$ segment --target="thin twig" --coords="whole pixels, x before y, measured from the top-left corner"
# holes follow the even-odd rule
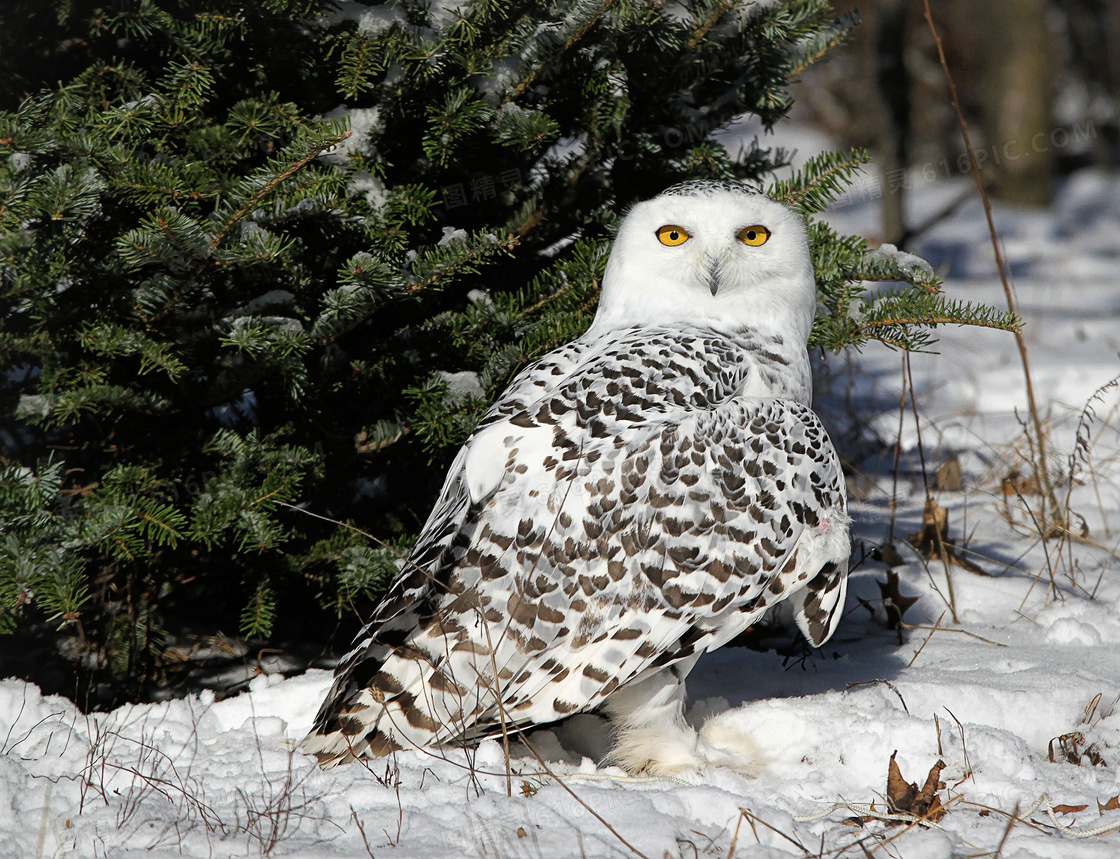
[[[999,647],[1007,647],[1008,645],[988,639],[966,630],[962,629],[952,629],[941,627],[940,632],[963,634],[988,644]],[[900,624],[906,629],[912,630],[916,629],[921,630],[932,630],[936,631],[938,627],[931,627],[927,625],[914,624],[914,625],[903,622]]]
[[[935,41],[941,66],[950,92],[952,105],[956,114],[970,161],[971,172],[980,194],[988,225],[991,240],[1009,312],[1017,316],[1016,302],[1013,294],[1000,248],[990,203],[980,175],[979,166],[969,135],[967,125],[960,107],[956,87],[948,67],[942,43],[933,21],[928,0],[923,0],[925,18]],[[1014,331],[1024,375],[1028,404],[1038,445],[1037,458],[1032,460],[1036,480],[1053,508],[1053,518],[1057,519],[1061,513],[1049,476],[1046,454],[1045,436],[1035,398],[1024,336],[1021,329]]]
[[[807,849],[796,839],[778,829],[753,813],[746,809],[740,809],[741,813],[747,817],[749,821],[756,821],[797,847],[807,856],[811,855]],[[756,841],[758,835],[756,831]]]
[[[903,697],[897,688],[890,682],[884,679],[874,679],[874,680],[855,682],[846,684],[845,688],[849,689],[861,686],[881,684],[886,686],[894,692],[901,702],[905,712],[909,715],[909,710]]]
[[[909,352],[905,352],[903,361],[915,423],[916,435],[926,499],[926,508],[928,511],[933,503],[928,476],[921,434],[919,413],[917,407]],[[948,604],[953,623],[958,625],[959,621],[955,606],[955,597],[948,554],[943,541],[941,531],[935,522],[932,528],[940,557],[944,568],[948,594]]]
[[[1018,815],[1020,806],[1017,802],[1008,819],[1007,823],[1000,840],[992,854],[992,859],[1000,859],[1004,845],[1013,827],[1018,820]]]
[[[733,857],[736,847],[743,816],[742,810],[740,808],[740,812],[735,830],[731,841],[726,859],[733,859]]]
[[[903,383],[901,387],[899,405],[899,427],[894,452],[892,472],[892,487],[889,506],[890,514],[887,543],[893,545],[897,506],[897,492],[902,436],[904,425],[906,386],[905,381],[905,362],[907,353],[903,351]]]
[[[1060,595],[1051,558],[1051,551],[1047,543],[1046,531],[1017,487],[1012,483],[1012,488],[1033,522],[1040,537],[1044,552],[1045,568],[1048,573],[1050,581],[1050,592]],[[1019,610],[1022,610],[1035,585],[1040,579],[1043,571],[1041,567],[1033,580],[1031,586],[1025,594],[1019,606]],[[1057,550],[1060,554],[1061,548],[1060,543]]]
[[[904,230],[903,234],[896,244],[899,249],[906,249],[909,243],[956,213],[972,196],[972,191],[968,190],[959,195],[940,210],[919,224]]]
[[[960,732],[965,769],[965,774],[956,785],[958,786],[973,775],[973,771],[967,750],[964,727],[961,722],[949,708],[945,707],[946,711],[950,714],[957,726]]]
[[[917,445],[925,495],[927,503],[932,500],[921,432],[919,413],[918,413],[910,359],[910,354],[907,350],[903,355],[903,370],[904,376],[903,380],[904,390],[908,389],[914,419]]]
[[[216,249],[234,225],[279,185],[321,154],[325,150],[347,139],[352,135],[352,131],[348,129],[329,139],[314,145],[305,156],[290,165],[266,183],[253,194],[246,201],[226,222],[215,235],[210,244],[211,249]]]
[[[906,667],[911,667],[914,663],[926,645],[932,638],[934,634],[938,631],[945,612],[942,612],[927,636]]]
[[[507,796],[512,796],[512,786],[510,756],[509,734],[503,698],[500,675],[496,662],[494,649],[489,630],[489,623],[483,616],[481,624],[486,636],[488,653],[494,682],[494,694],[499,713],[500,725],[502,737],[504,759],[506,790]]]
[[[376,859],[374,853],[370,845],[363,825],[360,819],[359,819],[353,806],[353,805],[350,806],[353,820],[357,826],[367,853],[372,859]]]

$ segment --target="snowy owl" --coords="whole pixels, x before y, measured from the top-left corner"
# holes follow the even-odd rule
[[[801,217],[746,184],[697,180],[676,186],[631,208],[620,226],[603,278],[600,304],[589,331],[523,370],[488,412],[454,461],[434,508],[399,578],[342,662],[304,745],[324,766],[399,749],[444,748],[597,709],[613,722],[614,746],[608,759],[634,773],[681,774],[719,764],[750,770],[743,744],[708,723],[697,733],[683,719],[684,679],[701,655],[728,642],[780,601],[789,600],[801,631],[815,647],[829,639],[844,608],[849,548],[844,480],[835,450],[811,407],[811,375],[806,345],[815,313],[817,289]]]

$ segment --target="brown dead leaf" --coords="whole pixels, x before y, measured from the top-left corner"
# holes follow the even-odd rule
[[[934,488],[943,491],[959,492],[963,489],[962,470],[959,458],[955,456],[939,466],[934,477]]]
[[[940,558],[939,535],[941,544],[948,540],[948,511],[940,506],[934,498],[928,498],[923,513],[922,530],[908,536],[907,540],[927,558]]]
[[[1058,814],[1067,814],[1079,812],[1085,810],[1089,806],[1086,804],[1073,806],[1072,805],[1061,805],[1053,806],[1053,811]]]
[[[989,575],[982,568],[964,556],[963,552],[949,536],[948,511],[940,506],[934,498],[928,498],[923,513],[923,523],[921,531],[908,535],[907,540],[923,557],[932,560],[941,560],[943,551],[947,560],[968,571],[981,575]]]
[[[892,754],[889,762],[886,794],[890,810],[897,812],[909,812],[912,805],[918,794],[918,789],[915,783],[906,783],[895,760],[897,749]]]
[[[941,808],[940,800],[936,792],[945,786],[940,780],[940,775],[946,764],[939,759],[929,771],[926,781],[911,807],[911,811],[918,816],[935,819],[935,820],[944,815],[943,809],[936,818],[932,815]]]
[[[1033,474],[1023,475],[1017,467],[1001,480],[1001,493],[1006,496],[1025,495],[1036,495],[1040,494],[1038,482]]]
[[[939,795],[935,794],[927,812],[922,816],[934,822],[940,821],[944,817],[947,812],[941,800]],[[939,786],[944,787],[943,783]]]
[[[1072,732],[1052,739],[1048,745],[1048,758],[1051,763],[1057,763],[1061,759],[1079,766],[1081,762],[1081,755],[1078,749],[1078,745],[1084,742],[1084,736],[1078,732]],[[1058,743],[1059,754],[1055,754],[1055,743]]]
[[[1046,748],[1046,755],[1052,764],[1058,763],[1058,755],[1054,755],[1054,743],[1060,748],[1061,757],[1066,763],[1081,766],[1081,755],[1077,749],[1077,744],[1084,743],[1086,737],[1073,731],[1068,734],[1064,734],[1051,740]]]
[[[901,628],[905,612],[918,601],[918,597],[903,595],[899,589],[899,575],[892,569],[887,571],[887,582],[876,581],[880,590],[884,608],[887,618],[887,625],[889,629],[896,630]]]
[[[1096,745],[1092,743],[1085,747],[1085,736],[1080,732],[1074,731],[1052,739],[1048,745],[1048,759],[1053,763],[1064,761],[1080,766],[1083,759],[1087,759],[1094,766],[1107,766]],[[1054,743],[1059,744],[1056,752]]]
[[[1099,801],[1097,801],[1099,812],[1102,816],[1105,811],[1116,810],[1120,810],[1120,793],[1112,798],[1108,799],[1106,803],[1102,805]]]
[[[517,834],[518,839],[527,837],[527,833],[523,827],[518,827],[516,835]]]
[[[888,767],[887,797],[889,810],[896,812],[909,813],[921,818],[936,821],[942,818],[945,813],[944,805],[937,792],[946,786],[940,780],[940,775],[946,764],[939,759],[931,768],[920,792],[915,783],[908,783],[902,775],[895,759],[898,750],[892,753]]]

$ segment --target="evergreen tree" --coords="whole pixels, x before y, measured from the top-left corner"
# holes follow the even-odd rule
[[[658,3],[599,0],[348,3],[302,0],[123,0],[105,8],[82,0],[53,0],[57,29],[40,34],[76,73],[58,82],[39,64],[3,60],[28,83],[0,105],[0,446],[0,631],[56,629],[82,659],[84,681],[107,681],[113,695],[141,698],[170,677],[166,648],[191,630],[269,636],[286,623],[299,635],[320,635],[383,590],[426,515],[447,464],[488,404],[524,364],[582,332],[592,317],[612,231],[626,206],[688,177],[766,181],[787,156],[759,145],[729,154],[709,136],[748,111],[770,126],[789,112],[789,82],[844,38],[856,21],[833,16],[825,0],[761,4],[723,0],[687,3],[671,13]],[[1008,317],[944,299],[933,275],[810,219],[840,193],[867,156],[857,152],[819,157],[769,191],[808,217],[822,304],[813,343],[833,351],[878,339],[900,348],[922,348],[936,323],[1012,324]]]

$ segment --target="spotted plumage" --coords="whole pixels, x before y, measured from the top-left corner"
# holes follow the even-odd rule
[[[398,580],[342,664],[304,747],[326,764],[413,747],[440,747],[601,708],[619,729],[613,758],[633,771],[678,772],[712,763],[738,764],[725,738],[710,742],[686,726],[681,715],[684,677],[700,654],[726,643],[780,601],[789,600],[800,628],[814,646],[830,637],[843,608],[849,548],[843,478],[834,450],[813,410],[806,342],[815,307],[815,287],[800,219],[755,190],[726,183],[686,183],[634,208],[624,221],[610,258],[597,317],[588,333],[524,370],[488,412],[452,465],[440,497]],[[749,247],[740,234],[760,225],[769,239]],[[666,224],[674,226],[676,247],[656,242]]]

